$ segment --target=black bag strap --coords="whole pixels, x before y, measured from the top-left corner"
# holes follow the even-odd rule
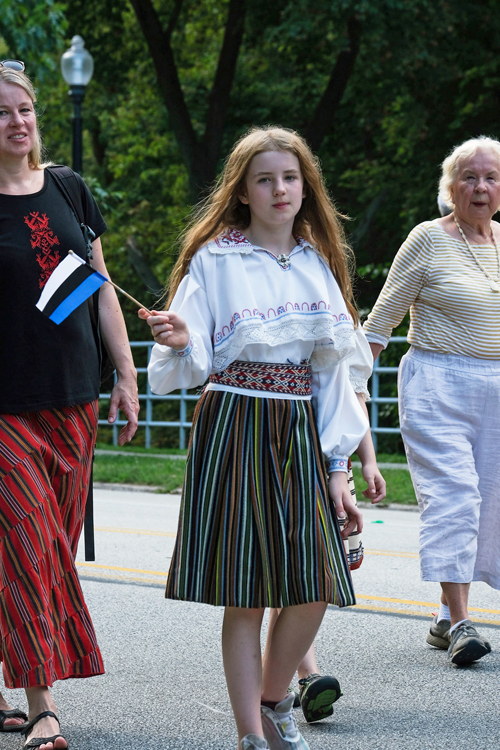
[[[55,165],[48,168],[58,188],[65,198],[73,212],[82,230],[86,244],[87,259],[88,263],[93,258],[92,247],[92,242],[95,237],[93,230],[84,223],[85,219],[82,200],[80,186],[74,172],[69,167],[62,165]],[[93,454],[85,509],[84,526],[85,561],[95,561],[95,549],[93,503]],[[96,294],[92,298],[93,311],[97,322],[98,320],[98,298]]]
[[[84,523],[84,539],[85,561],[95,561],[95,547],[93,501],[93,466],[94,456],[93,454],[89,481],[88,492],[86,501]]]
[[[74,214],[82,230],[86,244],[87,258],[87,262],[93,258],[92,242],[95,238],[95,234],[91,228],[85,223],[85,219],[81,192],[79,183],[75,173],[69,167],[62,165],[53,165],[47,168],[54,179],[57,186],[66,199]]]

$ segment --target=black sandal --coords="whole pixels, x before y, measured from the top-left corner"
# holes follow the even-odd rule
[[[25,713],[18,709],[12,709],[10,710],[0,710],[0,732],[21,732],[25,729],[28,724],[28,717]],[[18,718],[23,719],[25,723],[22,724],[10,725],[5,726],[5,721],[11,718]]]
[[[55,718],[59,725],[60,722],[56,714],[51,711],[44,711],[37,716],[31,721],[30,721],[26,727],[22,729],[22,734],[27,737],[35,725],[42,719],[49,716]],[[54,743],[59,736],[65,739],[60,733],[47,738],[33,738],[26,743],[23,747],[23,749],[37,748],[44,744],[51,742]]]

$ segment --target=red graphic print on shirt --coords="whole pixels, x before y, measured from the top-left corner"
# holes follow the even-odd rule
[[[24,219],[31,231],[31,245],[33,249],[38,249],[42,252],[36,255],[36,259],[42,270],[39,281],[40,290],[44,287],[53,271],[59,263],[60,259],[60,253],[53,247],[59,244],[59,239],[49,227],[49,220],[46,214],[39,215],[39,212],[31,212],[29,216]]]

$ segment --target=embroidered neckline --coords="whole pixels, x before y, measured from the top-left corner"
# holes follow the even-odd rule
[[[269,253],[266,249],[259,246],[254,246],[242,232],[237,229],[228,229],[209,243],[209,251],[215,254],[234,252],[247,254],[251,252],[255,249],[259,249]],[[296,247],[306,248],[310,248],[317,252],[316,248],[307,240],[299,236],[296,239]]]

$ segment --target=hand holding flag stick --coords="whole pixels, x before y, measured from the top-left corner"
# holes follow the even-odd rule
[[[110,284],[136,304],[139,308],[143,308],[151,316],[151,312],[147,308],[126,292],[92,267],[92,266],[71,250],[69,250],[68,256],[59,264],[51,275],[41,294],[36,307],[49,317],[54,323],[59,324],[64,320],[106,282]]]

